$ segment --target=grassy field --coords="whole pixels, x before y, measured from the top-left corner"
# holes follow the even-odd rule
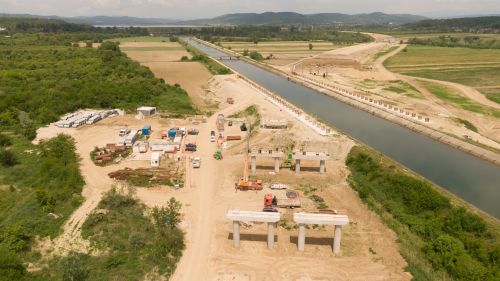
[[[496,117],[500,119],[500,110],[479,104],[462,95],[454,90],[442,85],[435,83],[424,81],[420,81],[419,83],[429,90],[433,94],[437,97],[441,99],[452,103],[466,110],[473,112],[479,113]]]
[[[409,32],[405,33],[396,33],[390,34],[400,40],[407,40],[411,38],[417,38],[421,39],[436,38],[440,36],[451,36],[459,38],[462,38],[468,36],[475,36],[479,37],[483,39],[494,39],[499,40],[500,38],[500,34],[488,34],[466,33],[418,33]]]
[[[392,71],[412,76],[448,81],[462,84],[474,87],[483,93],[491,100],[498,102],[500,101],[500,50],[488,49],[452,48],[408,45],[406,52],[401,52],[390,58],[385,63],[386,67]]]

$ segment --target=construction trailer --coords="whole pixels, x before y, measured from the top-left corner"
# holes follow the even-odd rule
[[[150,145],[151,151],[156,151],[166,153],[173,153],[177,151],[177,146],[171,143],[165,142],[151,142]]]
[[[160,152],[154,152],[151,154],[151,158],[150,162],[152,167],[159,167],[160,163],[160,160],[161,156]]]
[[[135,130],[131,132],[126,136],[124,143],[126,146],[131,147],[135,143],[138,138],[138,131],[135,131]]]
[[[133,144],[132,152],[133,151],[135,153],[146,153],[148,151],[149,147],[149,143],[144,141],[138,141]]]
[[[145,117],[147,117],[154,116],[156,113],[156,107],[152,107],[145,106],[137,108],[137,114],[141,119]]]
[[[286,120],[261,120],[260,125],[261,128],[268,129],[287,129],[288,125],[288,121]]]

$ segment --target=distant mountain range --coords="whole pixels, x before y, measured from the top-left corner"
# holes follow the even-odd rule
[[[382,25],[393,24],[398,25],[416,22],[427,18],[422,16],[406,14],[388,14],[377,12],[366,14],[357,14],[351,15],[347,14],[335,13],[303,14],[291,12],[267,12],[263,13],[244,13],[228,14],[209,19],[200,19],[180,22],[184,24],[215,25],[225,24],[240,25],[277,25],[300,24],[338,24],[361,25]]]
[[[186,20],[165,19],[157,18],[143,18],[120,16],[107,16],[73,17],[43,16],[24,14],[0,14],[2,16],[60,19],[68,22],[75,23],[97,25],[105,25],[118,26],[123,25],[127,26],[134,25],[220,25],[278,25],[301,24],[320,24],[373,25],[386,25],[390,24],[399,25],[416,22],[427,18],[422,16],[406,14],[387,14],[379,12],[364,14],[358,14],[352,15],[337,13],[303,14],[291,12],[267,12],[263,13],[242,13],[228,14],[208,19]]]
[[[164,25],[173,24],[180,21],[173,19],[149,18],[143,18],[123,16],[91,16],[69,17],[49,16],[45,16],[26,14],[10,14],[0,13],[0,17],[16,17],[35,18],[52,19],[56,19],[63,20],[67,22],[81,24],[98,25],[121,26],[149,25]]]

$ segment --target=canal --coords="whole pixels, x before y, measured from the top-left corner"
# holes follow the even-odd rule
[[[248,78],[288,100],[292,103],[345,133],[355,138],[397,161],[437,184],[495,217],[500,219],[500,167],[492,163],[474,156],[379,117],[306,87],[292,82],[281,76],[241,60],[224,60],[222,63],[244,75]],[[190,39],[185,39],[186,42],[213,57],[228,55],[220,51]]]

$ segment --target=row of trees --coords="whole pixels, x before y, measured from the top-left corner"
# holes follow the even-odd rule
[[[238,26],[204,27],[198,28],[179,28],[175,29],[149,28],[153,33],[173,35],[188,35],[195,36],[209,42],[232,41],[241,41],[256,42],[274,40],[305,41],[318,40],[331,41],[336,44],[349,44],[356,43],[369,42],[373,39],[371,37],[357,32],[341,32],[332,26],[323,26],[305,27],[301,26],[253,25],[240,25]]]
[[[420,38],[412,38],[408,40],[409,45],[410,44],[425,45],[429,46],[450,47],[461,47],[481,49],[500,49],[500,40],[482,38],[478,36],[466,36],[462,37],[454,36],[448,36],[442,35],[442,36],[431,38],[422,39]]]
[[[482,218],[461,207],[454,206],[447,197],[439,193],[427,182],[405,173],[394,166],[383,163],[379,158],[356,146],[350,153],[346,162],[352,173],[350,180],[352,186],[363,200],[372,206],[377,206],[387,212],[396,220],[405,226],[420,239],[417,244],[423,244],[421,251],[436,271],[444,271],[457,280],[497,280],[500,276],[500,242],[497,231],[490,229]]]

